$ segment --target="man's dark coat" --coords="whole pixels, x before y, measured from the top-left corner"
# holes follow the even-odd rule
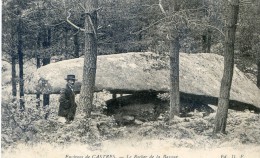
[[[64,88],[61,92],[59,101],[60,103],[58,114],[58,116],[60,116],[64,117],[69,121],[74,120],[74,117],[76,112],[76,108],[77,106],[75,102],[75,94],[72,90],[68,85],[67,83],[65,90]]]

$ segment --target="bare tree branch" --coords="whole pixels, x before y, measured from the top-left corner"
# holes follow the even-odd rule
[[[196,27],[196,25],[200,26],[209,27],[214,29],[221,33],[221,36],[222,34],[225,38],[225,36],[224,32],[220,29],[212,25],[199,23],[192,22],[191,24],[194,24]]]
[[[169,17],[166,17],[162,18],[148,26],[138,31],[134,32],[130,32],[130,34],[138,34],[149,29],[150,28],[158,24],[162,21],[168,18]]]
[[[132,33],[131,31],[130,34],[138,34],[146,30],[147,30],[152,27],[158,24],[162,21],[168,18],[169,18],[173,17],[177,15],[177,12],[173,13],[175,14],[169,15],[167,16],[166,14],[165,17],[160,19],[156,21],[150,25],[141,30],[137,31]],[[180,10],[179,12],[181,12]]]
[[[84,10],[85,13],[86,9],[81,3],[80,3],[78,3],[80,7]]]
[[[54,27],[62,24],[66,22],[64,21],[61,22],[56,24],[49,25],[45,25],[48,26]]]
[[[158,4],[163,14],[166,16],[166,13],[161,3],[162,3],[162,0],[159,0],[159,4]]]
[[[60,7],[54,5],[52,1],[50,1],[51,6],[56,9],[59,9],[60,11]]]
[[[73,36],[79,33],[80,30],[77,30],[77,32],[73,34]]]
[[[216,26],[211,25],[207,24],[204,24],[199,21],[193,21],[189,19],[187,14],[182,15],[183,12],[192,11],[200,10],[204,8],[206,6],[199,7],[201,8],[191,9],[181,10],[177,12],[173,13],[175,14],[169,15],[167,17],[167,15],[162,5],[161,6],[162,0],[159,0],[159,4],[157,5],[161,8],[160,9],[165,16],[164,18],[160,19],[157,21],[146,27],[141,30],[134,32],[130,32],[130,34],[138,34],[144,31],[149,29],[154,26],[158,24],[162,21],[168,18],[174,17],[178,17],[183,20],[188,24],[192,24],[196,26],[200,26],[209,27],[214,29],[218,31],[221,35],[225,36],[225,35],[221,29],[216,27]],[[173,23],[173,21],[169,21],[167,24]]]
[[[66,19],[66,20],[70,25],[79,30],[84,31],[86,30],[82,28],[81,28],[69,20],[69,19],[71,15],[70,11],[71,10],[67,11],[68,15]]]
[[[88,14],[88,18],[92,29],[94,34],[95,39],[97,39],[97,35],[96,31],[94,27],[94,25],[91,18],[90,14]]]

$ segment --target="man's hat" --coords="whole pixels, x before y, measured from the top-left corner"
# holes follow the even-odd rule
[[[75,75],[67,75],[67,79],[66,77],[65,80],[75,80],[73,81],[77,80],[75,77]]]

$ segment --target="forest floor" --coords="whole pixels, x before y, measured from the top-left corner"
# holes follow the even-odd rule
[[[229,110],[227,126],[227,134],[221,134],[213,136],[212,133],[214,122],[215,112],[207,116],[203,116],[201,112],[194,112],[192,117],[181,118],[176,116],[170,124],[166,121],[162,120],[149,121],[138,124],[123,125],[119,126],[113,116],[108,116],[101,113],[102,109],[103,100],[108,98],[107,94],[96,95],[95,103],[97,107],[94,112],[91,119],[84,120],[84,114],[82,108],[78,107],[76,117],[73,123],[69,124],[64,124],[63,120],[57,116],[58,102],[58,95],[52,95],[50,107],[45,109],[36,109],[34,96],[30,96],[26,97],[26,101],[27,109],[22,113],[17,112],[17,103],[13,103],[4,101],[2,105],[2,139],[1,143],[2,147],[2,158],[8,158],[17,157],[62,158],[67,156],[72,158],[89,156],[92,158],[97,158],[97,155],[102,155],[101,158],[105,155],[128,158],[127,155],[133,158],[147,158],[151,156],[165,158],[174,158],[174,156],[183,157],[210,157],[220,157],[227,154],[227,158],[233,155],[239,157],[243,156],[249,158],[259,157],[260,153],[260,115],[248,110],[244,111],[239,111]],[[48,112],[48,119],[44,118]],[[210,106],[216,110],[216,106]]]

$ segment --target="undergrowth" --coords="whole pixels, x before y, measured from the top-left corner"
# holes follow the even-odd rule
[[[21,143],[30,144],[47,143],[64,145],[68,144],[77,143],[89,144],[93,147],[98,148],[102,147],[102,142],[106,140],[129,139],[135,139],[139,140],[146,139],[171,139],[173,146],[194,148],[205,147],[244,144],[260,144],[260,115],[248,111],[239,111],[229,110],[227,126],[227,134],[220,134],[213,136],[212,131],[214,124],[215,112],[205,117],[199,114],[184,118],[174,117],[174,120],[170,122],[163,120],[144,122],[138,125],[118,126],[113,116],[103,115],[102,110],[105,106],[103,101],[99,99],[95,102],[97,108],[94,111],[92,117],[88,119],[84,119],[83,109],[78,107],[75,120],[70,124],[65,124],[59,121],[60,118],[57,115],[57,97],[50,106],[43,108],[37,108],[33,105],[29,105],[35,102],[34,101],[28,102],[24,111],[19,110],[19,104],[18,100],[12,101],[11,100],[2,102],[2,136],[2,149],[13,147]]]

